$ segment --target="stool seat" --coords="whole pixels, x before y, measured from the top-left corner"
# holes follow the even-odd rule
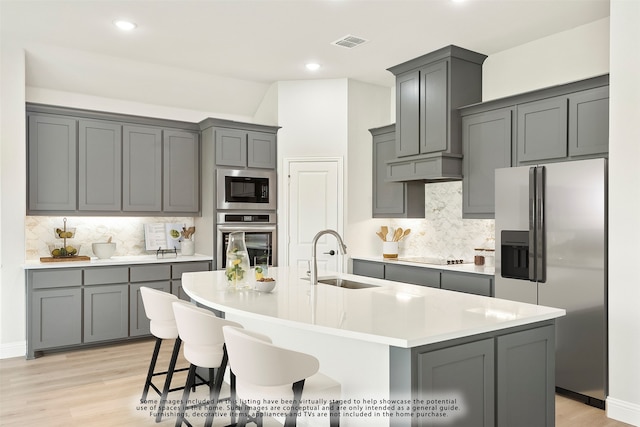
[[[236,392],[244,407],[240,414],[239,427],[246,424],[248,405],[243,402],[262,402],[259,408],[254,408],[257,412],[257,423],[261,426],[261,412],[269,413],[269,405],[264,403],[266,399],[295,402],[285,420],[285,426],[296,426],[300,400],[311,399],[315,400],[324,399],[330,403],[330,426],[339,426],[339,403],[341,396],[341,385],[333,379],[319,372],[319,361],[313,356],[273,345],[267,336],[224,325],[223,331],[232,374],[235,378]]]

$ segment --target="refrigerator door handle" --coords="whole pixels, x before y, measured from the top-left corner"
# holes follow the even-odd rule
[[[536,195],[536,186],[537,182],[536,177],[536,167],[529,167],[529,193],[528,197],[529,201],[529,214],[528,233],[529,231],[528,264],[529,280],[535,282],[536,280],[536,246],[536,203],[537,199]]]
[[[536,173],[536,216],[535,220],[536,248],[536,261],[535,265],[537,282],[544,283],[546,280],[546,240],[545,217],[545,183],[546,170],[544,166],[538,166]]]

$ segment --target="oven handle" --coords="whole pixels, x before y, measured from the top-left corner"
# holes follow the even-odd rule
[[[233,232],[240,231],[253,232],[257,231],[272,232],[276,230],[276,224],[268,225],[232,225],[218,224],[217,229],[222,232]]]

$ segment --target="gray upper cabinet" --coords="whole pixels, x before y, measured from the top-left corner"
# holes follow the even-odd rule
[[[512,108],[506,108],[463,117],[462,121],[463,159],[463,204],[462,208],[463,218],[493,218],[495,214],[495,169],[511,166],[512,126]]]
[[[200,176],[200,152],[199,137],[197,133],[175,130],[165,130],[163,134],[164,173],[163,180],[163,212],[189,213],[198,212],[200,207],[200,186],[199,182]]]
[[[36,105],[28,105],[28,198],[27,213],[35,215],[63,214],[68,215],[125,215],[138,214],[151,215],[200,214],[200,142],[198,125],[167,120],[72,109],[63,107]]]
[[[397,181],[441,179],[460,179],[462,174],[460,120],[457,110],[461,106],[481,101],[482,93],[482,64],[487,56],[454,46],[449,46],[388,69],[396,76],[396,152],[397,162],[389,162],[387,175],[390,180]]]
[[[77,195],[76,191],[77,161],[77,121],[71,118],[37,114],[28,114],[28,213],[39,211],[62,212],[72,211],[76,210]]]
[[[160,212],[162,208],[162,131],[157,128],[134,126],[127,125],[123,127],[123,211],[132,212]]]
[[[247,167],[252,168],[276,169],[276,135],[268,133],[225,128],[215,130],[215,141],[216,165],[243,168]]]
[[[120,211],[122,202],[122,125],[111,122],[79,120],[78,157],[78,169],[79,173],[78,188],[78,211]]]
[[[517,156],[519,162],[534,162],[562,158],[566,157],[568,153],[567,141],[568,105],[567,97],[554,97],[524,104],[517,106]]]
[[[569,153],[571,156],[594,155],[608,153],[609,122],[609,87],[607,86],[572,94],[569,97]]]
[[[372,218],[425,218],[425,192],[424,183],[418,181],[406,182],[388,182],[386,178],[387,161],[395,158],[396,142],[395,124],[370,130],[373,140],[373,159]]]

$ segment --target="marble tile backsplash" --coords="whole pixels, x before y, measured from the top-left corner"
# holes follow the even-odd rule
[[[145,248],[144,223],[183,223],[186,227],[194,225],[194,218],[190,217],[67,217],[67,229],[76,228],[76,233],[73,239],[68,239],[67,243],[76,247],[80,246],[79,255],[94,256],[90,245],[95,242],[105,242],[110,236],[116,244],[116,251],[114,256],[130,256],[151,254]],[[57,238],[54,233],[55,228],[63,228],[63,217],[33,216],[27,216],[25,220],[26,226],[26,260],[37,260],[41,257],[50,256],[49,244],[61,244],[62,240]]]
[[[495,220],[462,219],[462,182],[443,182],[425,184],[425,219],[391,219],[383,222],[394,228],[398,227],[411,228],[411,233],[399,244],[399,255],[407,257],[413,256],[438,257],[456,259],[473,260],[474,248],[495,249]]]

